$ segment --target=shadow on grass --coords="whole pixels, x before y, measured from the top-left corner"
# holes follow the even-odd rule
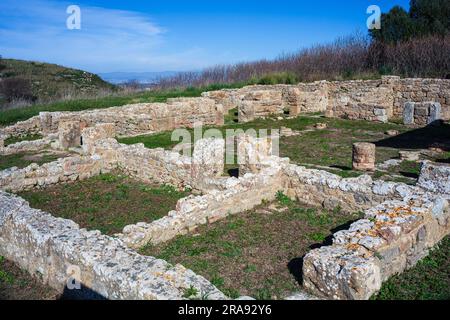
[[[305,255],[301,257],[292,259],[287,266],[289,271],[294,277],[301,286],[303,281],[303,276],[302,269]],[[321,243],[312,244],[309,248],[310,250],[317,249],[324,246],[328,246],[332,245],[333,238],[333,234],[339,231],[348,230],[351,224],[359,220],[360,219],[356,219],[348,222],[344,224],[338,226],[330,230],[331,234],[325,238],[325,240]]]
[[[347,166],[339,165],[332,165],[329,167],[339,169],[345,171],[352,171],[352,168]]]
[[[410,172],[400,171],[399,174],[405,177],[416,179],[420,178],[419,177],[419,174]]]
[[[439,125],[431,125],[406,132],[397,136],[392,137],[375,142],[377,147],[386,147],[398,149],[427,149],[438,144],[446,151],[450,151],[450,124],[446,123],[443,123]]]

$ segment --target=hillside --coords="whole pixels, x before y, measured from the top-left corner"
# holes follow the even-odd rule
[[[8,59],[2,59],[0,63],[5,67],[0,72],[0,77],[4,87],[8,85],[7,91],[13,96],[21,96],[24,98],[15,98],[12,100],[27,100],[27,102],[50,102],[65,98],[93,96],[103,93],[115,90],[115,86],[103,80],[98,76],[94,74],[80,70],[74,69],[52,64],[38,62]],[[3,104],[10,102],[4,88],[3,91]]]

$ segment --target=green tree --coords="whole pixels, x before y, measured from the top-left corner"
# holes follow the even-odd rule
[[[2,72],[5,68],[6,70],[6,65],[4,64],[3,63],[2,59],[3,61],[1,54],[0,56],[0,72]]]
[[[415,33],[413,20],[411,19],[409,13],[399,6],[394,6],[387,14],[382,14],[381,19],[381,29],[377,30],[375,29],[370,31],[372,38],[378,41],[385,43],[390,43],[408,40],[413,37]]]
[[[381,30],[371,30],[370,33],[373,39],[385,43],[392,43],[405,41],[414,38],[430,35],[444,35],[450,32],[450,0],[411,0],[409,12],[399,6],[395,6],[387,13],[382,14],[381,21]]]
[[[444,35],[450,31],[450,0],[411,0],[410,5],[410,17],[414,22],[416,34],[417,36],[421,36],[433,34]]]

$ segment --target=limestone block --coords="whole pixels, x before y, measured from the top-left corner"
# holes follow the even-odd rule
[[[389,130],[384,134],[387,134],[389,136],[396,136],[400,134],[401,133],[397,130]]]
[[[427,117],[429,114],[429,109],[428,105],[424,104],[421,104],[417,103],[416,105],[415,103],[414,115],[420,117]]]
[[[65,122],[60,122],[58,130],[59,138],[59,143],[61,148],[66,149],[81,146],[81,140],[80,121],[67,121]]]
[[[255,119],[255,105],[250,101],[241,101],[238,106],[238,119],[239,123],[243,123],[251,121]]]
[[[381,287],[381,275],[380,268],[374,258],[364,259],[357,254],[347,249],[343,246],[326,246],[319,249],[313,250],[305,256],[303,266],[303,287],[313,294],[326,297],[337,300],[366,300]]]
[[[401,160],[412,161],[419,161],[420,157],[420,152],[418,151],[399,151],[400,158]]]
[[[388,117],[387,110],[383,108],[374,108],[374,113],[376,120],[384,123],[388,122]]]
[[[407,102],[406,104],[405,102],[403,113],[403,123],[406,125],[410,125],[414,124],[414,115],[415,103],[411,102]]]
[[[442,163],[443,164],[434,163],[427,161],[425,161],[422,166],[419,178],[418,185],[428,190],[435,192],[450,194],[450,165]]]
[[[40,112],[39,114],[40,126],[43,133],[48,133],[52,131],[52,113],[50,112]]]
[[[192,173],[193,177],[196,179],[203,177],[220,177],[223,173],[224,169],[225,149],[225,139],[205,138],[207,139],[201,139],[196,142],[194,146],[193,158]]]
[[[6,147],[5,146],[5,141],[4,143],[5,139],[4,141],[3,137],[0,137],[0,148]]]
[[[437,121],[442,119],[442,108],[440,103],[434,102],[436,103],[431,103],[430,106],[429,114],[427,124],[432,124],[436,122]]]
[[[250,135],[243,134],[237,137],[237,153],[238,157],[239,171],[240,175],[243,175],[247,173],[258,173],[263,167],[264,160],[272,155],[273,147],[273,140],[269,137],[257,138]]]
[[[321,130],[323,130],[327,128],[328,127],[327,123],[318,123],[314,125],[315,128]]]
[[[376,146],[371,143],[354,143],[353,146],[353,170],[371,171],[375,171],[375,158]]]
[[[98,124],[94,127],[90,127],[83,129],[81,137],[83,151],[87,154],[91,154],[93,152],[95,143],[99,140],[113,138],[116,136],[115,124],[111,123],[106,123],[104,124]]]

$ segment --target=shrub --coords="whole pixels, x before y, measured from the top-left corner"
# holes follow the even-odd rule
[[[5,98],[8,102],[19,101],[28,101],[32,102],[36,101],[36,97],[33,95],[30,81],[22,78],[9,78],[3,79],[0,83],[0,92]]]

